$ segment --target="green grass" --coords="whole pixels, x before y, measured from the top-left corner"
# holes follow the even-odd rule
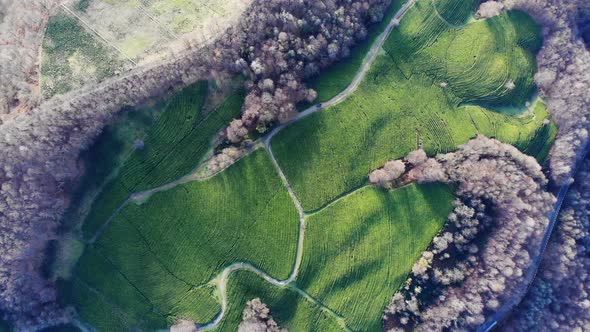
[[[49,98],[57,94],[62,94],[79,87],[91,80],[99,81],[107,77],[114,76],[115,72],[123,70],[125,63],[118,59],[118,55],[108,46],[95,37],[91,32],[87,32],[78,22],[75,17],[71,17],[60,11],[58,14],[49,18],[42,47],[41,86],[43,98]],[[83,1],[78,5],[83,8],[87,2]]]
[[[306,210],[316,210],[341,195],[365,184],[369,173],[384,164],[387,160],[400,158],[421,146],[431,155],[455,150],[460,145],[479,134],[497,138],[531,153],[542,161],[552,143],[556,129],[554,124],[543,125],[549,115],[541,101],[536,103],[529,112],[514,117],[516,106],[522,110],[527,99],[532,99],[534,91],[533,76],[536,67],[534,56],[540,44],[538,28],[529,17],[519,12],[503,14],[491,20],[472,22],[460,28],[451,27],[434,14],[431,0],[419,0],[403,19],[399,30],[394,31],[358,89],[346,101],[315,114],[279,133],[273,142],[276,157]],[[456,23],[468,20],[473,1],[461,0],[436,1],[441,14]],[[511,80],[517,87],[512,91],[504,86]]]
[[[163,113],[146,133],[144,141],[145,145],[144,149],[133,151],[120,168],[117,176],[107,183],[100,194],[96,198],[84,223],[83,231],[86,238],[91,238],[94,234],[116,209],[134,192],[150,189],[174,180],[191,172],[199,163],[210,149],[213,136],[222,129],[235,117],[239,115],[244,94],[238,93],[230,96],[215,110],[207,115],[203,115],[201,111],[207,89],[205,82],[200,82],[183,90],[172,98],[165,107]]]
[[[189,317],[200,323],[211,321],[220,309],[218,302],[212,295],[212,288],[205,285],[225,267],[235,262],[246,261],[278,278],[287,278],[295,260],[298,229],[298,217],[295,207],[265,150],[258,150],[209,180],[191,182],[154,195],[141,205],[130,205],[112,220],[105,232],[96,243],[88,248],[77,267],[77,277],[95,289],[123,312],[127,320],[142,322],[142,318],[149,312],[160,313],[152,318],[165,325],[166,318],[170,324],[174,317]],[[93,316],[82,316],[94,325]]]
[[[453,192],[445,185],[411,185],[393,190],[384,190],[366,185],[368,173],[388,160],[402,157],[420,145],[430,154],[452,151],[479,133],[498,138],[543,161],[556,134],[554,123],[544,124],[550,117],[542,101],[534,98],[534,56],[540,46],[539,29],[524,13],[508,13],[487,21],[470,22],[476,0],[435,0],[437,15],[431,0],[419,0],[384,47],[358,90],[344,102],[315,114],[280,133],[273,142],[274,152],[291,185],[308,212],[302,263],[296,281],[287,287],[275,287],[251,272],[242,271],[231,274],[228,285],[228,309],[218,331],[236,331],[246,302],[258,296],[267,304],[279,325],[293,331],[342,331],[344,325],[355,331],[382,330],[382,311],[406,277],[417,259],[443,225],[452,208]],[[265,150],[258,150],[221,173],[205,181],[194,181],[154,195],[142,204],[129,204],[113,218],[97,241],[88,247],[76,268],[70,298],[84,319],[101,331],[168,328],[176,318],[189,318],[203,325],[212,321],[221,310],[216,278],[224,268],[238,261],[249,262],[277,279],[287,279],[295,262],[299,227],[297,211]],[[191,172],[206,153],[212,136],[238,114],[243,95],[232,96],[210,116],[202,116],[203,85],[195,85],[173,98],[145,135],[146,149],[134,152],[120,167],[117,177],[101,191],[84,226],[85,237],[90,237],[132,192],[153,188]],[[325,99],[345,88],[356,72],[371,41],[365,47],[318,82],[320,97]],[[511,80],[518,87],[512,91],[505,86]],[[534,100],[523,114],[525,101]]]
[[[128,317],[106,301],[104,297],[90,288],[79,280],[75,280],[72,285],[68,300],[76,304],[76,308],[79,315],[83,317],[86,321],[91,322],[94,328],[98,331],[129,331],[132,327],[137,325],[139,322]]]
[[[248,300],[258,297],[270,307],[273,316],[280,326],[293,331],[342,331],[341,322],[354,331],[379,331],[382,325],[382,312],[393,294],[405,280],[414,263],[444,224],[452,208],[453,194],[448,186],[437,184],[433,185],[413,185],[393,190],[384,190],[369,186],[360,189],[309,217],[307,221],[303,259],[299,276],[292,287],[280,288],[269,285],[251,272],[239,272],[231,276],[228,285],[228,311],[218,330],[223,331],[235,331],[241,319],[241,313]],[[301,292],[307,293],[324,306],[334,311],[344,321],[338,322],[335,317],[303,296]]]
[[[101,134],[91,146],[80,154],[80,163],[84,165],[84,173],[71,195],[71,203],[63,219],[63,225],[69,228],[74,228],[81,224],[89,210],[98,193],[102,191],[109,191],[109,188],[102,188],[112,176],[116,175],[118,170],[129,156],[133,153],[136,139],[145,139],[147,130],[152,126],[159,117],[164,106],[160,103],[153,106],[135,110],[122,110],[115,120],[106,126]]]
[[[343,330],[335,318],[320,307],[302,296],[294,289],[274,287],[253,273],[245,271],[240,271],[231,275],[228,285],[228,311],[216,331],[235,332],[242,319],[242,313],[246,305],[246,302],[255,298],[260,298],[271,310],[271,314],[280,327],[286,328],[290,331],[305,332],[327,332]]]
[[[348,86],[360,69],[367,53],[378,37],[385,29],[393,17],[407,0],[393,0],[386,12],[382,21],[369,27],[366,39],[355,46],[351,51],[350,56],[336,63],[325,70],[322,70],[321,75],[315,77],[306,82],[310,88],[314,89],[319,94],[315,102],[325,102],[336,96]],[[310,106],[306,104],[301,107]]]
[[[301,272],[296,284],[314,297],[344,317],[347,326],[356,331],[378,331],[382,325],[382,313],[393,294],[406,279],[414,263],[429,244],[432,239],[442,227],[452,209],[453,194],[446,185],[413,185],[390,191],[368,186],[361,189],[329,206],[308,219]]]

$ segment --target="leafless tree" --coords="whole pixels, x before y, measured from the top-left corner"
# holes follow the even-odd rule
[[[536,278],[529,292],[517,309],[513,311],[513,316],[500,327],[505,331],[585,331],[590,325],[590,162],[588,158],[576,175],[575,183],[569,192],[559,217],[559,223],[553,233]]]
[[[247,302],[246,307],[243,312],[243,319],[238,328],[238,332],[288,332],[288,329],[280,329],[270,314],[270,309],[258,298],[256,298]]]
[[[436,236],[428,249],[414,266],[409,278],[402,289],[395,294],[385,314],[385,325],[389,331],[419,331],[472,330],[485,321],[486,316],[509,298],[514,290],[523,286],[522,276],[531,264],[531,257],[539,251],[544,228],[548,223],[548,217],[555,199],[545,188],[547,181],[535,159],[523,154],[514,147],[480,136],[460,147],[455,153],[444,154],[425,160],[423,152],[412,152],[405,161],[409,163],[409,171],[403,176],[418,182],[442,182],[454,184],[457,189],[455,207],[442,231]]]

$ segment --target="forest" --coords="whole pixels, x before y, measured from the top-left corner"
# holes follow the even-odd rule
[[[39,93],[40,62],[37,55],[47,23],[58,2],[0,0],[0,81],[0,147],[0,314],[17,330],[39,330],[83,318],[106,324],[104,330],[157,326],[189,331],[220,317],[220,330],[336,330],[384,325],[387,330],[441,330],[454,327],[477,329],[527,284],[555,203],[555,188],[573,183],[531,289],[501,328],[509,330],[574,330],[587,325],[590,302],[587,286],[588,229],[584,155],[588,151],[590,122],[590,53],[583,37],[590,17],[590,5],[583,0],[515,0],[478,2],[465,0],[417,1],[388,37],[358,88],[345,100],[292,125],[262,145],[260,138],[297,117],[300,105],[312,105],[322,93],[322,74],[346,61],[384,18],[390,18],[391,0],[254,1],[237,22],[215,40],[106,80],[42,100]],[[79,158],[121,111],[155,104],[172,99],[151,139],[135,141],[135,156],[110,188],[121,195],[96,201],[83,240],[90,243],[76,269],[74,307],[63,304],[64,293],[46,272],[48,244],[63,239],[63,217],[72,202],[72,192],[85,172]],[[274,227],[277,237],[250,248],[238,233],[212,234],[213,247],[187,245],[205,228],[160,227],[158,216],[163,209],[186,227],[195,219],[221,223],[247,214],[255,237]],[[221,298],[214,288],[224,277],[225,266],[243,259],[268,275],[290,281],[290,271],[300,272],[297,287],[269,283],[251,270],[234,272],[227,284],[228,305],[212,300]],[[208,178],[149,195],[129,204],[129,195],[165,184],[191,172],[207,158]],[[201,114],[212,82],[238,80],[242,87],[207,114]],[[154,274],[175,286],[176,298],[155,279],[146,279],[136,257],[150,257]],[[375,301],[347,309],[344,299],[363,293],[357,285],[364,285]],[[170,139],[178,143],[169,156],[193,154],[194,160],[162,157],[158,143]],[[91,283],[108,295],[95,301],[102,311],[93,311]],[[317,257],[332,258],[332,274],[318,268]],[[108,296],[131,309],[123,314],[113,312]],[[100,266],[115,266],[103,280],[90,272]],[[376,235],[397,233],[416,240],[411,246],[394,236],[386,240]],[[183,256],[198,257],[202,264],[194,272]],[[307,238],[298,233],[297,221],[309,221]],[[186,127],[165,125],[168,119],[184,118]],[[195,200],[210,203],[211,209],[182,204]],[[135,251],[115,245],[126,241],[133,238]],[[412,225],[406,211],[421,216],[420,223]],[[204,254],[225,246],[227,251],[218,257]],[[243,189],[251,193],[252,202],[237,198]],[[276,212],[284,224],[266,224]],[[303,254],[296,251],[297,237],[302,237]],[[348,259],[356,249],[363,253],[356,261]],[[225,190],[237,196],[226,199],[217,195]],[[286,306],[284,298],[298,304],[296,310]],[[328,292],[336,282],[343,287],[341,291]],[[330,252],[326,240],[341,246]],[[335,230],[330,236],[321,235],[324,228]],[[339,226],[327,225],[336,218],[343,221]],[[473,57],[473,67],[460,65]],[[405,213],[394,207],[409,204]],[[234,255],[238,247],[248,256]],[[139,215],[152,222],[139,223]],[[491,44],[500,35],[502,44]],[[179,204],[170,208],[168,198]],[[152,171],[167,166],[162,173]]]

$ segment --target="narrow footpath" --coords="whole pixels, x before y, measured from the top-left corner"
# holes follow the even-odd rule
[[[416,0],[408,0],[398,11],[391,20],[386,28],[378,37],[367,54],[360,69],[347,88],[327,102],[317,104],[308,108],[289,121],[274,128],[263,140],[264,147],[268,152],[271,159],[298,212],[300,222],[295,262],[292,271],[287,279],[279,280],[246,262],[237,262],[227,267],[210,283],[216,285],[218,294],[221,301],[221,310],[214,320],[208,324],[200,328],[200,330],[211,330],[216,328],[224,318],[228,308],[227,285],[230,275],[237,271],[251,271],[272,285],[279,287],[289,287],[311,302],[317,305],[335,319],[345,331],[352,331],[346,325],[343,317],[304,291],[292,285],[298,275],[303,256],[303,250],[306,216],[301,203],[292,188],[275,157],[271,145],[272,138],[285,128],[300,121],[314,113],[340,103],[356,91],[372,65],[390,34],[394,30],[411,7],[415,4]],[[88,243],[94,243],[109,225],[111,220],[127,205],[131,203],[145,200],[154,193],[171,189],[178,185],[193,181],[204,180],[212,176],[200,177],[196,173],[192,173],[162,186],[145,191],[133,193],[122,205],[118,207]]]

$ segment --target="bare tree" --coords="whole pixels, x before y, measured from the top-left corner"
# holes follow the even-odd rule
[[[258,298],[256,298],[247,302],[246,307],[243,312],[243,318],[238,328],[238,332],[288,332],[288,329],[280,329],[270,314],[270,309]]]
[[[544,228],[548,223],[548,217],[555,199],[545,188],[547,181],[535,159],[523,154],[514,147],[480,136],[459,148],[457,152],[441,155],[425,160],[423,152],[413,152],[406,159],[410,170],[403,177],[419,182],[431,182],[436,181],[455,184],[458,198],[443,230],[436,236],[428,249],[414,266],[409,278],[402,289],[394,295],[385,313],[385,325],[389,331],[419,331],[472,330],[485,321],[486,315],[499,307],[523,282],[522,276],[532,262],[531,257],[538,252]]]

